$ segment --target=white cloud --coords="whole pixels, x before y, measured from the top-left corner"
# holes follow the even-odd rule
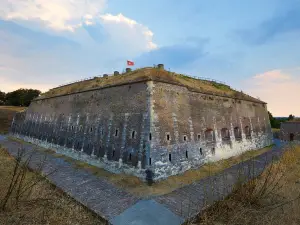
[[[79,27],[83,18],[93,18],[104,10],[106,6],[106,0],[33,0],[29,1],[25,0],[5,0],[0,2],[0,17],[7,20],[15,19],[24,20],[39,20],[45,23],[49,27],[56,30],[63,30],[74,31],[75,28]]]
[[[130,43],[134,45],[136,49],[151,50],[157,48],[157,45],[152,41],[153,37],[153,32],[147,27],[139,23],[132,19],[128,18],[121,14],[116,15],[108,14],[98,16],[100,17],[101,23],[105,29],[117,43],[123,44],[124,43]]]
[[[251,79],[246,81],[247,85],[244,85],[244,90],[254,97],[258,97],[262,100],[268,103],[268,108],[271,113],[276,116],[287,116],[290,114],[300,116],[300,106],[299,102],[300,96],[300,72],[299,68],[291,68],[293,69],[276,70],[268,71],[264,73],[253,76]]]

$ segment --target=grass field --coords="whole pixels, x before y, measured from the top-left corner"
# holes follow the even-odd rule
[[[33,188],[28,190],[24,196],[17,201],[16,200],[18,189],[16,188],[10,196],[8,200],[8,204],[2,210],[3,200],[9,188],[10,181],[11,181],[13,172],[15,168],[16,162],[7,152],[7,151],[0,146],[0,206],[0,224],[10,225],[11,224],[26,224],[35,225],[47,224],[60,225],[71,224],[69,225],[78,224],[86,224],[88,225],[105,224],[104,221],[93,214],[87,209],[68,196],[51,184],[38,173],[28,170],[25,171],[25,175],[22,181],[19,177],[17,187],[21,182],[24,188],[26,184],[32,184],[33,181],[40,180]],[[18,171],[22,169],[20,167]]]
[[[228,224],[233,225],[254,225],[258,224],[271,225],[277,225],[288,224],[292,225],[300,224],[300,145],[291,145],[285,152],[280,160],[274,162],[265,170],[261,176],[243,185],[237,184],[234,192],[224,200],[218,202],[204,211],[197,219],[187,224],[211,225],[215,224],[222,225]]]
[[[8,133],[10,125],[11,125],[14,115],[17,112],[19,112],[27,108],[22,107],[8,106],[0,106],[0,134],[4,134]]]

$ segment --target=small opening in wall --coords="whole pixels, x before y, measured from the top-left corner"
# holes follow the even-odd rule
[[[171,163],[171,153],[169,153],[169,160]]]
[[[72,124],[71,129],[72,130],[74,130],[74,126]]]
[[[151,156],[149,159],[149,165],[151,165]]]
[[[188,151],[186,151],[186,158],[188,158]]]
[[[104,133],[104,129],[102,129],[101,132],[102,136]]]
[[[183,136],[183,140],[186,141],[186,136]]]
[[[115,150],[113,150],[112,155],[113,158],[115,155]]]
[[[129,157],[129,161],[131,161],[131,158],[132,156],[130,152]]]
[[[198,149],[200,150],[200,155],[203,155],[202,148]]]
[[[118,129],[116,129],[115,131],[115,135],[117,138],[118,134]]]
[[[143,149],[147,148],[146,147],[145,143],[143,143]]]
[[[135,131],[132,131],[132,139],[136,138],[135,137]]]
[[[152,135],[153,134],[149,133],[149,138],[150,142],[152,139]]]
[[[167,135],[167,139],[169,142],[170,138],[170,135],[168,133]]]
[[[200,141],[200,137],[201,137],[199,133],[197,136],[198,141],[199,139]]]
[[[93,130],[92,126],[90,129],[90,132],[94,131]]]
[[[214,146],[211,150],[212,155],[215,155],[215,149]]]

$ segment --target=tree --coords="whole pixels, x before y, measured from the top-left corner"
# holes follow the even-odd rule
[[[268,111],[270,121],[271,125],[272,128],[276,128],[279,129],[280,127],[281,122],[283,122],[286,120],[284,119],[280,119],[274,118],[272,114]]]
[[[33,89],[18,89],[18,90],[11,92],[7,93],[6,96],[6,105],[21,106],[29,106],[29,105],[32,100],[40,95],[41,91]]]
[[[294,120],[295,116],[291,114],[290,114],[288,118],[288,121]]]
[[[5,98],[6,94],[5,93],[0,91],[0,105],[4,105],[5,103]]]

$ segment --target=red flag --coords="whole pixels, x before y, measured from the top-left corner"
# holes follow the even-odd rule
[[[127,65],[130,66],[134,66],[134,62],[127,60]]]

